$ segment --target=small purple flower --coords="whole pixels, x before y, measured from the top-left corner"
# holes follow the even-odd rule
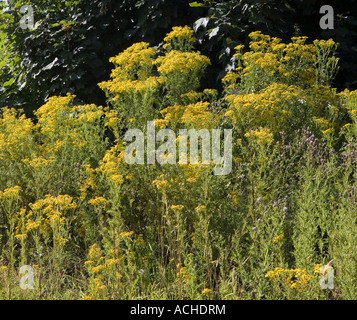
[[[285,206],[284,205],[283,212],[287,212],[288,208]]]
[[[257,230],[257,227],[256,226],[252,228],[253,231]]]
[[[257,199],[257,202],[261,202],[262,200],[259,196]]]

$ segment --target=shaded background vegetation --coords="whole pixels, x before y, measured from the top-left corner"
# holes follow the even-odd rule
[[[112,0],[26,1],[0,1],[1,16],[0,21],[0,106],[10,106],[21,108],[30,113],[45,103],[51,95],[64,95],[68,92],[76,94],[79,102],[105,104],[105,96],[96,84],[108,78],[112,67],[108,59],[128,47],[135,42],[144,41],[159,47],[164,35],[175,25],[188,25],[193,27],[196,33],[198,50],[212,59],[212,66],[208,71],[203,83],[204,87],[217,87],[225,73],[234,68],[233,49],[237,44],[247,44],[248,35],[251,31],[260,30],[264,33],[279,37],[286,41],[291,37],[297,35],[306,35],[311,40],[332,38],[339,43],[340,70],[333,85],[339,89],[347,88],[352,89],[357,88],[357,36],[356,1],[284,0],[233,0],[227,1],[141,0],[116,1]],[[35,30],[22,30],[18,24],[22,16],[19,11],[20,7],[26,3],[34,6],[35,18]],[[318,26],[322,15],[318,12],[323,4],[331,4],[335,12],[335,30],[323,30]]]

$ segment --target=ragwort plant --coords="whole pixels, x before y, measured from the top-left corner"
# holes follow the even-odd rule
[[[338,60],[335,56],[337,44],[330,40],[308,42],[307,37],[294,37],[289,44],[259,32],[250,33],[250,48],[236,47],[236,70],[227,73],[223,81],[224,90],[200,89],[200,80],[211,61],[196,50],[193,30],[188,27],[175,27],[165,38],[163,48],[155,48],[144,42],[134,44],[110,60],[114,65],[110,80],[98,84],[107,95],[109,106],[75,105],[73,95],[52,98],[35,112],[35,122],[10,107],[2,109],[0,116],[0,297],[4,299],[356,299],[355,285],[357,274],[356,247],[356,137],[357,131],[356,92],[337,93],[330,85],[338,69]],[[176,135],[177,148],[182,137],[178,135],[180,129],[233,129],[232,170],[228,175],[213,175],[214,162],[204,163],[200,154],[198,164],[178,161],[183,154],[166,152],[163,159],[152,164],[130,164],[125,161],[125,151],[128,145],[124,138],[127,129],[138,129],[145,133],[150,120],[155,123],[155,129],[171,129]],[[24,265],[32,266],[34,273],[34,290],[24,290],[19,287],[19,268]],[[328,289],[322,289],[327,270],[334,270],[334,280]],[[160,143],[146,138],[145,145],[150,143],[157,149]],[[204,141],[200,140],[199,147],[202,152]]]

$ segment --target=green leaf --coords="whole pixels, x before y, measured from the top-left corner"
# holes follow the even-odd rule
[[[13,78],[8,81],[7,81],[2,85],[5,87],[11,86],[14,82],[16,80]]]
[[[194,22],[193,27],[194,31],[197,32],[197,31],[201,26],[205,28],[206,28],[207,25],[210,19],[206,17],[205,18],[201,18]]]
[[[58,60],[57,56],[51,63],[47,65],[43,68],[42,69],[43,71],[52,69]]]
[[[205,4],[196,2],[192,2],[188,4],[190,5],[188,6],[193,7],[200,7],[205,6],[203,5]]]

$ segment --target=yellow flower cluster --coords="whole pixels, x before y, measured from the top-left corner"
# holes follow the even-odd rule
[[[54,238],[54,244],[60,247],[64,247],[69,240],[70,239],[64,238],[56,237],[58,238]]]
[[[338,59],[330,56],[336,49],[336,43],[332,40],[317,40],[312,44],[306,44],[307,37],[293,37],[291,42],[287,44],[281,43],[281,39],[262,34],[259,30],[249,34],[251,41],[249,45],[250,51],[242,53],[243,46],[240,45],[236,47],[237,54],[233,55],[237,58],[237,67],[234,72],[230,72],[222,79],[228,89],[235,89],[238,77],[244,83],[248,84],[249,80],[253,82],[252,89],[256,87],[254,78],[265,80],[267,87],[275,79],[281,79],[284,83],[299,84],[308,87],[318,81],[317,76],[321,76],[317,63],[319,56],[326,60],[320,62],[325,64],[325,70],[327,78],[332,76],[336,68]]]
[[[284,235],[282,233],[281,235],[274,237],[272,241],[274,243],[280,242],[284,239]]]
[[[108,93],[113,96],[112,100],[115,102],[119,100],[123,97],[138,95],[140,94],[144,96],[158,89],[160,85],[160,83],[156,77],[149,77],[144,80],[120,80],[116,78],[111,81],[103,82],[99,84],[100,88],[104,90]]]
[[[156,127],[160,128],[161,129],[166,128],[168,126],[169,122],[168,120],[162,119],[155,119],[154,122]]]
[[[119,114],[116,110],[112,110],[107,107],[107,108],[104,109],[106,122],[105,125],[107,127],[112,129],[116,129],[121,120],[121,118],[119,118]]]
[[[194,44],[196,40],[194,36],[193,35],[193,31],[190,27],[186,26],[182,27],[180,26],[176,26],[178,27],[173,27],[173,30],[169,33],[167,35],[164,39],[165,43],[163,47],[168,51],[173,50],[177,50],[188,51],[192,50]]]
[[[55,157],[52,156],[47,159],[41,158],[35,158],[31,160],[26,158],[27,159],[23,159],[22,162],[25,163],[34,168],[41,168],[50,165],[50,164],[55,162]]]
[[[347,110],[352,120],[352,124],[346,124],[347,127],[351,125],[354,128],[356,128],[357,120],[357,90],[353,91],[347,89],[340,93],[339,92],[339,97],[340,97],[344,106]]]
[[[296,269],[285,269],[280,267],[276,267],[273,271],[268,271],[265,276],[266,277],[270,279],[278,278],[281,276],[285,277],[284,282],[290,289],[295,289],[299,291],[301,291],[306,288],[314,277],[314,276],[310,275],[306,270],[298,268]]]
[[[95,260],[99,260],[101,258],[102,254],[102,252],[98,244],[95,243],[90,247],[88,255],[90,259]]]
[[[204,92],[201,92],[191,91],[186,93],[185,93],[181,95],[181,97],[185,103],[189,104],[191,103],[195,103],[199,101],[203,98],[204,94]]]
[[[181,263],[178,263],[176,267],[177,267],[178,270],[176,274],[177,280],[178,282],[188,280],[190,276],[187,272],[187,267],[183,267]]]
[[[171,209],[174,211],[180,211],[184,209],[184,206],[182,205],[171,205]]]
[[[164,56],[158,58],[155,62],[158,66],[158,70],[165,78],[169,75],[174,72],[188,74],[203,71],[209,64],[210,66],[210,61],[208,57],[204,56],[197,52],[184,52],[173,50],[168,53]]]
[[[42,143],[36,145],[37,153],[37,158],[42,159],[51,159],[51,157],[58,155],[60,151],[71,145],[71,148],[80,149],[87,146],[91,143],[91,139],[98,139],[98,133],[101,129],[101,119],[105,119],[106,126],[112,126],[120,120],[116,112],[106,112],[109,108],[104,109],[93,104],[73,106],[75,95],[66,94],[68,96],[60,97],[50,97],[47,103],[35,111],[38,121],[34,128],[36,131],[36,138]],[[29,164],[38,167],[43,164],[39,161],[33,163],[29,162]]]
[[[234,206],[238,206],[240,202],[240,199],[239,192],[236,190],[235,189],[232,193],[232,201]]]
[[[115,175],[110,176],[110,180],[117,186],[121,185],[124,181],[124,179],[122,175],[118,174],[113,174]]]
[[[314,274],[319,274],[321,270],[322,266],[322,264],[315,264],[314,267]]]
[[[130,231],[128,232],[124,232],[120,233],[120,236],[123,238],[127,238],[133,235],[134,233],[134,231]]]
[[[259,68],[257,69],[264,70],[265,75],[274,75],[279,69],[280,63],[278,60],[278,55],[274,53],[268,52],[264,53],[259,51],[257,52],[248,52],[244,54],[242,59],[244,64],[247,66],[243,71],[244,72],[243,76],[248,76],[248,74],[255,68]]]
[[[89,200],[88,203],[92,205],[93,206],[98,207],[102,205],[106,204],[107,200],[103,197],[96,197],[94,198]]]
[[[96,179],[97,175],[96,175],[98,170],[91,168],[92,167],[88,164],[84,164],[86,165],[83,165],[84,171],[85,169],[86,177],[82,180],[82,184],[80,187],[81,195],[81,199],[84,199],[87,195],[88,190],[92,190],[92,191],[96,190],[98,186],[97,187]]]
[[[118,55],[112,58],[110,58],[110,62],[114,63],[117,67],[112,71],[111,78],[118,78],[124,80],[144,80],[148,78],[151,74],[153,66],[153,59],[156,54],[156,49],[148,46],[150,45],[145,42],[139,42],[141,43],[136,43]]]
[[[161,77],[154,76],[153,69],[157,53],[155,48],[151,48],[148,43],[142,42],[133,45],[115,57],[109,59],[117,66],[111,73],[111,80],[102,82],[97,85],[104,91],[115,107],[120,117],[131,123],[133,119],[141,121],[147,120],[148,114],[154,111],[153,105],[159,101],[158,93],[163,83]]]
[[[273,136],[269,129],[260,127],[258,130],[251,130],[245,134],[246,137],[251,139],[259,144],[269,144],[273,142],[274,141]]]
[[[157,50],[149,47],[148,43],[142,42],[133,45],[115,57],[110,59],[116,66],[111,75],[112,80],[103,82],[99,84],[115,107],[121,118],[125,119],[128,127],[139,124],[143,125],[157,115],[161,108],[163,101],[159,94],[164,88],[171,104],[178,108],[179,114],[172,117],[180,121],[182,115],[177,104],[186,103],[198,103],[202,98],[217,97],[217,92],[212,89],[199,93],[194,91],[199,87],[199,80],[210,61],[208,57],[202,55],[198,52],[192,52],[194,40],[192,28],[186,27],[174,27],[172,31],[166,35],[164,47],[166,51],[165,55],[159,56]],[[202,117],[202,106],[190,106],[187,111],[197,114],[195,118]],[[157,127],[164,128],[175,119],[155,119]],[[208,123],[210,114],[206,113],[207,119]],[[185,122],[191,115],[187,114]],[[157,68],[154,73],[153,67]],[[168,108],[165,112],[170,113]]]
[[[2,108],[0,115],[0,160],[9,161],[19,161],[23,158],[25,153],[32,148],[35,143],[33,134],[34,130],[34,126],[31,119],[27,118],[24,114],[20,115],[18,110],[7,108]]]
[[[287,121],[293,117],[292,109],[298,104],[300,99],[306,95],[302,89],[293,85],[289,85],[278,83],[272,83],[271,85],[265,88],[260,93],[252,93],[236,95],[228,95],[225,100],[231,104],[225,115],[228,119],[231,119],[234,124],[238,126],[245,126],[248,124],[251,126],[268,126],[274,133],[285,130],[288,126]]]
[[[8,200],[11,199],[15,199],[19,197],[21,189],[21,187],[17,186],[10,188],[3,190],[5,191],[0,191],[0,199],[4,199]]]
[[[165,188],[168,184],[168,181],[163,179],[164,177],[164,175],[160,175],[159,179],[156,179],[152,181],[152,185],[156,186],[156,188],[160,190],[161,189]]]
[[[177,123],[181,122],[181,119],[186,107],[181,105],[173,105],[175,106],[170,106],[162,110],[161,111],[160,113],[164,115],[164,120],[163,120],[165,124],[169,124],[170,123],[172,127],[175,127]]]
[[[208,288],[204,288],[201,293],[202,295],[206,295],[212,292],[212,290]]]
[[[124,146],[120,143],[115,144],[111,149],[106,151],[106,153],[100,163],[99,171],[109,176],[120,174],[119,170],[118,165],[124,161]]]
[[[199,205],[201,206],[197,206],[195,209],[196,212],[204,212],[206,210],[206,206],[204,205]]]
[[[68,239],[54,233],[54,230],[58,230],[65,226],[65,225],[68,220],[63,214],[63,212],[73,210],[77,208],[77,203],[73,201],[72,197],[68,195],[62,195],[56,196],[46,195],[44,199],[40,199],[33,203],[29,203],[30,210],[23,209],[15,215],[16,226],[15,229],[17,239],[21,240],[26,239],[32,230],[39,230],[41,234],[48,236],[54,235],[54,243],[61,247],[65,245],[68,241]]]
[[[214,128],[217,123],[219,119],[216,115],[208,110],[210,103],[208,102],[198,102],[195,104],[191,104],[186,107],[183,113],[180,121],[188,126],[192,126],[196,128]]]
[[[85,261],[84,264],[90,276],[90,289],[89,287],[90,293],[85,299],[100,299],[107,298],[106,293],[106,289],[110,282],[117,288],[120,281],[123,276],[118,270],[120,269],[119,266],[122,261],[128,256],[134,253],[128,252],[123,255],[119,256],[118,250],[111,249],[107,250],[102,250],[98,244],[94,242],[94,244],[90,246],[88,253],[89,260]],[[124,232],[119,235],[123,238],[129,237],[134,232]]]
[[[180,167],[182,167],[184,172],[184,176],[185,176],[187,182],[193,183],[197,182],[197,181],[203,173],[204,169],[207,168],[207,165],[199,164],[180,164]]]
[[[31,209],[34,210],[45,210],[49,208],[54,207],[58,208],[63,211],[75,209],[77,208],[77,203],[73,201],[73,197],[72,197],[68,195],[60,195],[56,197],[50,195],[46,195],[45,199],[41,199],[35,202],[34,204],[30,204]]]
[[[223,83],[229,85],[228,87],[233,89],[236,82],[239,78],[239,74],[236,73],[232,71],[229,71],[224,77],[222,80]]]

